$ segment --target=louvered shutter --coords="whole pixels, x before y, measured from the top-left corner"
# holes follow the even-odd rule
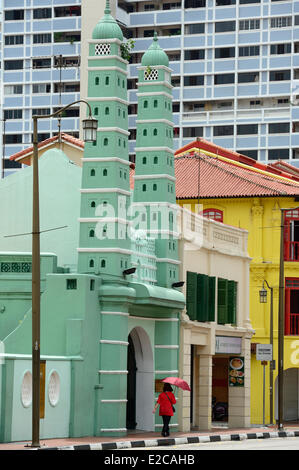
[[[198,274],[197,279],[197,320],[203,322],[207,321],[208,319],[208,305],[209,283],[209,277],[206,275],[202,274]]]
[[[192,320],[196,320],[197,314],[197,273],[189,272],[187,272],[187,288],[186,303],[187,313],[191,321]]]
[[[216,278],[214,277],[209,277],[209,281],[208,286],[209,290],[208,307],[208,316],[207,320],[210,321],[215,321],[215,296],[216,282]]]
[[[228,320],[227,322],[231,324],[236,324],[236,318],[237,304],[236,306],[237,300],[237,283],[234,281],[228,281]]]
[[[228,282],[226,279],[218,278],[218,300],[217,304],[218,308],[218,324],[224,324],[228,322]]]

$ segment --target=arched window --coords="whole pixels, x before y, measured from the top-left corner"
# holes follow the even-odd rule
[[[203,209],[202,215],[207,218],[220,222],[223,222],[223,211],[216,209],[213,208]]]
[[[95,176],[95,169],[91,169],[90,172],[90,176]]]
[[[95,80],[95,85],[99,85],[100,81],[99,77],[96,77]]]
[[[153,135],[156,136],[157,136],[158,132],[159,131],[155,128],[153,131]]]
[[[156,191],[157,189],[157,184],[153,184],[153,191]]]
[[[105,115],[109,115],[110,111],[109,112],[109,107],[106,107],[105,110]]]
[[[158,106],[158,100],[155,99],[154,102],[154,108],[157,108]]]
[[[143,157],[142,162],[144,164],[146,164],[147,160],[147,158],[145,157]]]
[[[94,267],[94,261],[92,258],[89,263],[89,267],[92,268]]]
[[[146,184],[143,184],[142,187],[142,191],[145,192],[146,190]]]
[[[148,102],[146,99],[144,102],[144,108],[148,108]]]
[[[147,136],[147,129],[144,129],[143,132],[143,136]]]
[[[154,158],[154,164],[157,164],[158,162],[158,158],[156,155]]]
[[[106,261],[105,260],[101,260],[101,268],[105,268],[106,266]]]
[[[92,238],[95,236],[95,232],[92,228],[89,232],[89,237]]]
[[[96,205],[95,201],[92,201],[90,205],[93,209]]]
[[[104,138],[104,143],[103,141],[105,147],[106,146],[108,145],[108,138]]]
[[[109,76],[106,76],[105,79],[105,85],[109,85]]]
[[[98,116],[96,115],[98,115],[98,110],[99,112],[98,107],[95,107],[94,110],[94,115]]]
[[[107,169],[103,169],[103,176],[107,176],[108,172],[107,173]]]

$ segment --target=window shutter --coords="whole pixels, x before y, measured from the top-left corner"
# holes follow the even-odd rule
[[[187,288],[186,303],[187,313],[191,321],[192,320],[196,320],[197,312],[197,273],[189,272],[187,272]]]
[[[207,321],[208,319],[208,305],[209,283],[209,277],[206,275],[202,274],[198,274],[197,277],[197,320],[203,322]]]
[[[228,320],[227,322],[231,324],[236,324],[237,301],[237,282],[233,281],[228,281]]]
[[[215,296],[216,282],[216,278],[214,277],[209,277],[209,281],[208,286],[209,290],[208,307],[208,316],[207,320],[210,321],[215,321]]]
[[[227,316],[228,310],[228,282],[226,279],[218,278],[218,303],[217,301],[218,307],[218,324],[224,324],[228,322]]]

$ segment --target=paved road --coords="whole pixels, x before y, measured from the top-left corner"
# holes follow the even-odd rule
[[[240,441],[229,441],[210,443],[180,445],[151,448],[146,448],[147,451],[152,450],[159,452],[160,450],[185,451],[222,450],[220,451],[229,450],[295,450],[299,450],[299,437],[288,437],[286,438],[260,439],[253,439],[255,440],[248,439]]]

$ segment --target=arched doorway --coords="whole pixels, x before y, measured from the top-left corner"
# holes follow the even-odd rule
[[[154,378],[153,355],[151,343],[148,335],[144,329],[140,327],[135,327],[130,333],[128,340],[129,344],[128,349],[128,370],[127,393],[127,429],[134,429],[146,431],[154,431],[154,415],[152,414],[154,395]]]

